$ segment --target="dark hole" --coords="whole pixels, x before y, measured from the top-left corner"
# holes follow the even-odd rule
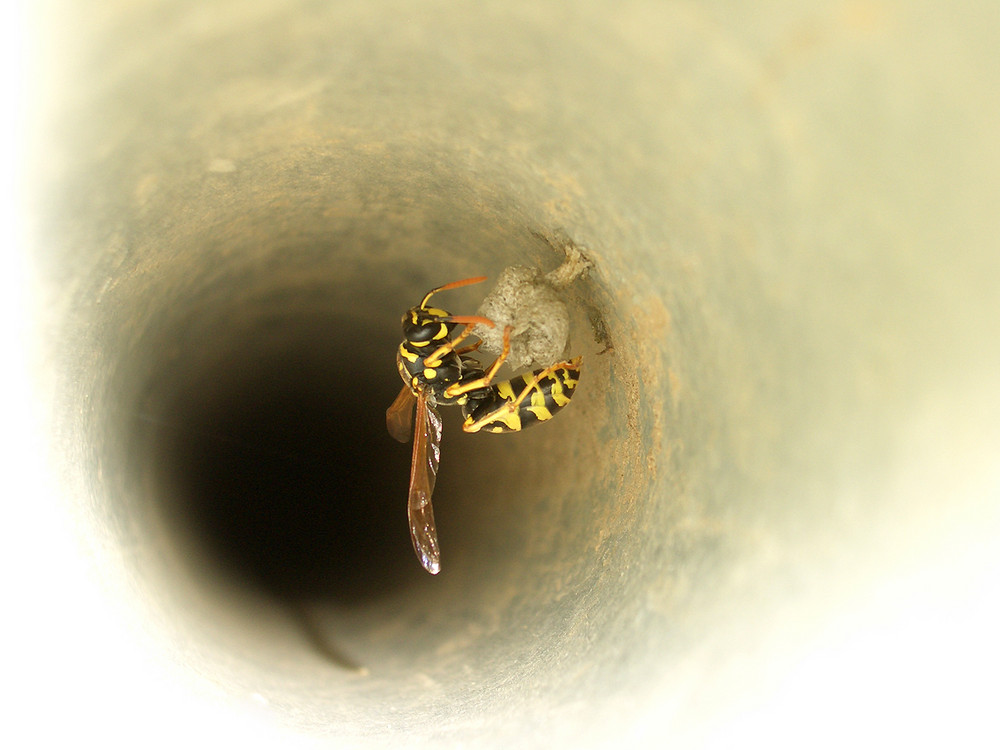
[[[394,367],[395,340],[360,340],[367,332],[340,318],[289,322],[225,342],[225,355],[202,352],[204,363],[194,363],[179,377],[158,428],[157,456],[164,509],[175,526],[213,556],[229,573],[246,577],[271,594],[289,600],[330,599],[349,603],[380,596],[422,572],[410,546],[405,505],[410,448],[396,442],[386,433],[384,412],[401,385]]]

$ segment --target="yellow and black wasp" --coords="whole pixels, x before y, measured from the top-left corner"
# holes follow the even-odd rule
[[[484,281],[486,277],[473,277],[437,287],[426,294],[418,306],[411,308],[402,317],[404,339],[397,351],[397,367],[405,385],[386,413],[388,432],[401,443],[409,440],[412,426],[414,436],[408,502],[408,516],[414,549],[424,568],[433,575],[440,571],[440,555],[431,501],[439,463],[442,422],[436,406],[460,405],[464,417],[463,430],[467,432],[506,432],[517,431],[548,419],[568,404],[576,388],[582,360],[578,357],[495,384],[493,378],[509,354],[511,326],[505,328],[501,354],[485,369],[471,354],[480,344],[457,348],[471,333],[471,326],[478,324],[494,327],[494,322],[479,316],[455,316],[442,309],[428,307],[430,299],[436,293]],[[460,325],[465,327],[457,336],[453,334]]]

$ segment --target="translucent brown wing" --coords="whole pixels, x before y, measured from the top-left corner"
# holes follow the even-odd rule
[[[424,568],[433,575],[440,571],[440,556],[431,500],[439,464],[442,426],[440,415],[423,393],[417,397],[416,419],[408,501],[408,515],[413,547]]]
[[[386,412],[386,422],[388,431],[392,437],[401,442],[408,442],[411,436],[413,409],[416,398],[408,386],[404,386],[400,393]]]

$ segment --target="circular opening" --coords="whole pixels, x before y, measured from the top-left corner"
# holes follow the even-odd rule
[[[317,305],[314,309],[274,309],[242,330],[217,318],[202,343],[177,354],[186,361],[168,368],[169,381],[158,384],[164,392],[150,394],[157,408],[144,416],[150,426],[142,464],[152,470],[156,501],[177,536],[187,537],[215,563],[218,571],[241,578],[270,595],[284,599],[325,598],[347,603],[378,597],[399,584],[406,560],[406,546],[393,544],[407,528],[392,500],[406,492],[406,472],[400,466],[400,451],[387,443],[375,404],[384,401],[392,382],[385,374],[385,357],[376,356],[385,334],[374,336],[363,318]]]
[[[552,422],[513,435],[464,434],[458,416],[447,411],[434,505],[442,551],[442,573],[434,578],[423,571],[412,552],[405,513],[411,447],[396,442],[386,433],[384,411],[401,387],[394,361],[401,314],[433,286],[481,272],[495,278],[506,264],[521,263],[552,270],[561,256],[517,210],[501,212],[490,195],[446,179],[447,191],[412,190],[427,177],[401,176],[402,186],[375,178],[362,187],[369,199],[352,213],[341,196],[299,189],[296,199],[254,214],[206,210],[210,223],[143,235],[133,265],[99,281],[93,340],[79,342],[80,350],[98,351],[102,367],[81,370],[81,379],[100,404],[86,437],[101,454],[98,482],[104,523],[122,534],[126,565],[137,574],[144,602],[169,619],[173,639],[200,644],[200,672],[222,682],[245,681],[247,671],[273,679],[294,674],[299,691],[290,718],[311,702],[329,719],[355,723],[367,711],[381,713],[388,698],[416,726],[434,727],[434,715],[422,709],[434,694],[448,694],[448,711],[465,719],[548,710],[528,698],[543,689],[554,705],[575,701],[583,678],[599,686],[612,672],[622,679],[623,648],[638,662],[642,647],[619,638],[640,598],[642,582],[626,575],[630,551],[645,538],[638,511],[652,479],[645,465],[640,396],[628,349],[601,353],[615,324],[601,318],[608,304],[596,273],[565,292],[576,317],[569,354],[584,354],[584,370],[574,402]],[[434,302],[456,313],[474,313],[490,282],[441,294]]]

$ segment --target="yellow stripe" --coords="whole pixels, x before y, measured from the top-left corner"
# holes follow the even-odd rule
[[[505,410],[494,419],[490,422],[502,422],[512,430],[516,431],[521,429],[521,421],[520,416],[516,411],[508,412]]]
[[[578,378],[575,379],[571,377],[571,371],[567,369],[562,370],[562,375],[561,379],[568,389],[574,389],[578,382]]]
[[[539,421],[544,421],[552,418],[553,414],[549,409],[544,406],[537,406],[534,405],[526,407],[526,411],[532,412]]]
[[[498,395],[505,400],[509,401],[513,401],[516,397],[509,381],[504,381],[496,385]]]
[[[502,407],[501,409],[480,419],[475,429],[469,429],[477,424],[477,422],[473,422],[470,416],[463,425],[463,429],[467,432],[476,432],[482,429],[485,429],[490,432],[500,432],[504,431],[501,425],[505,425],[510,431],[518,431],[522,429],[522,424],[520,416],[516,410],[508,411],[509,407]]]
[[[567,405],[570,401],[570,397],[564,394],[562,384],[558,382],[554,383],[550,393],[552,400],[556,405],[562,407]]]

